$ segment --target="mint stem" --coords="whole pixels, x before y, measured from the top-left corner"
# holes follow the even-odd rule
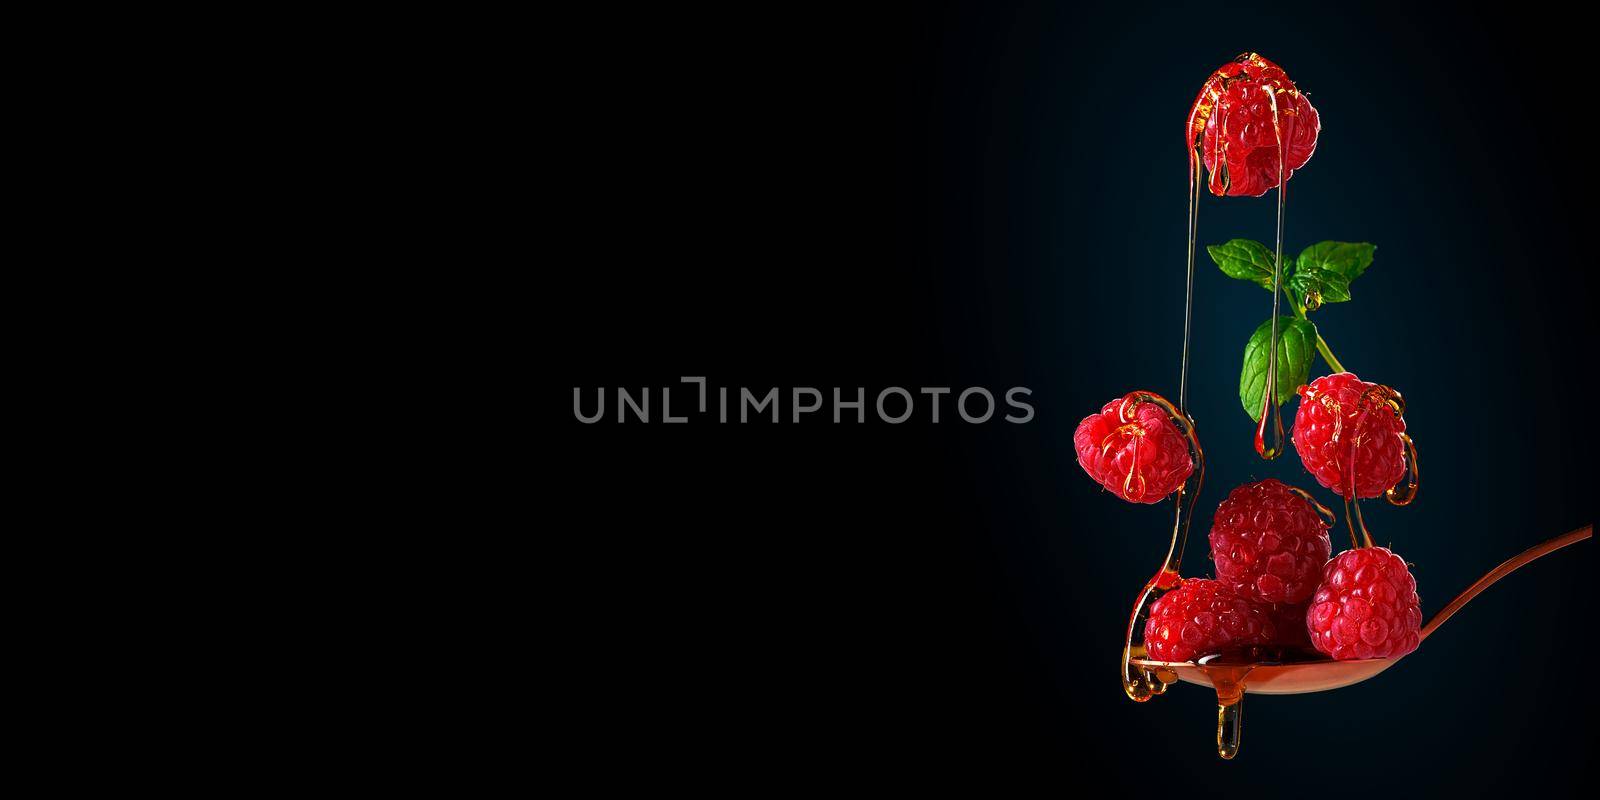
[[[1316,346],[1317,350],[1328,363],[1335,372],[1341,373],[1347,371],[1334,356],[1325,341],[1320,334],[1317,335]]]
[[[1316,337],[1316,349],[1335,372],[1340,373],[1347,371],[1335,357],[1319,331]],[[1297,316],[1301,319],[1307,319],[1304,307],[1298,303],[1294,303],[1294,308]]]

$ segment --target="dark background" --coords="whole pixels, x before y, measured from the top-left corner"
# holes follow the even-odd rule
[[[1373,535],[1413,562],[1427,617],[1492,566],[1530,545],[1593,520],[1591,190],[1587,54],[1566,25],[1550,15],[1420,17],[1390,5],[1319,12],[1297,5],[1112,6],[1091,12],[1062,6],[632,12],[551,20],[532,103],[547,143],[533,154],[541,205],[539,282],[534,368],[548,379],[537,471],[555,505],[539,511],[534,641],[547,678],[537,691],[557,762],[601,780],[625,776],[776,785],[855,779],[886,786],[1041,774],[1065,790],[1106,778],[1133,790],[1346,791],[1359,786],[1478,795],[1556,787],[1593,776],[1592,614],[1579,580],[1591,573],[1593,543],[1561,552],[1494,587],[1392,671],[1333,694],[1247,698],[1242,754],[1229,764],[1213,755],[1214,697],[1186,683],[1146,706],[1127,702],[1116,683],[1117,657],[1129,604],[1164,552],[1168,507],[1119,503],[1077,468],[1069,437],[1080,418],[1134,387],[1176,395],[1182,319],[1185,161],[1179,130],[1199,84],[1224,60],[1253,49],[1284,66],[1323,115],[1317,154],[1290,184],[1287,252],[1324,239],[1376,242],[1377,259],[1346,302],[1313,315],[1335,352],[1353,372],[1403,390],[1424,473],[1420,501],[1404,510],[1367,503]],[[674,387],[681,375],[707,375],[713,387],[955,387],[1031,387],[1037,415],[1029,425],[940,423],[833,425],[825,412],[797,424],[579,424],[571,414],[572,389]],[[1185,573],[1205,576],[1209,513],[1232,485],[1274,475],[1334,502],[1289,454],[1270,464],[1256,458],[1236,391],[1241,349],[1271,302],[1265,291],[1224,277],[1203,256],[1198,268],[1190,403],[1210,459]],[[1273,200],[1204,198],[1200,241],[1272,237]]]

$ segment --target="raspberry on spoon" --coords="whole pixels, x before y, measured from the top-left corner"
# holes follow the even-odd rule
[[[1178,587],[1159,598],[1151,608],[1144,632],[1144,644],[1150,658],[1161,661],[1188,662],[1205,655],[1246,652],[1251,648],[1272,644],[1277,636],[1276,625],[1269,607],[1248,601],[1236,593],[1227,585],[1215,579],[1184,579]]]
[[[1387,548],[1374,546],[1348,550],[1328,562],[1324,568],[1322,582],[1313,596],[1306,618],[1312,647],[1337,660],[1397,658],[1415,650],[1419,644],[1422,619],[1415,580],[1405,562]]]
[[[1332,524],[1318,509],[1308,495],[1273,478],[1235,488],[1217,508],[1209,538],[1217,577],[1243,597],[1267,603],[1302,603],[1313,594],[1332,549],[1328,531]]]

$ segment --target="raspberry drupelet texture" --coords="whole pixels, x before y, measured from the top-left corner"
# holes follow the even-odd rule
[[[1125,421],[1119,416],[1125,399],[1119,398],[1106,404],[1101,411],[1082,420],[1075,431],[1074,443],[1080,465],[1096,481],[1122,499],[1137,503],[1156,503],[1175,492],[1193,472],[1194,466],[1188,441],[1160,406],[1147,402],[1130,408],[1131,421]]]
[[[1285,180],[1308,162],[1315,149],[1321,124],[1317,111],[1278,65],[1256,54],[1246,53],[1217,69],[1202,87],[1191,109],[1186,128],[1191,150],[1198,141],[1205,167],[1211,173],[1207,188],[1217,196],[1260,196],[1279,184],[1279,148],[1282,141],[1285,157],[1282,167]],[[1278,115],[1274,121],[1274,104]]]
[[[1212,579],[1184,579],[1179,586],[1162,596],[1152,605],[1144,633],[1144,643],[1149,657],[1159,661],[1187,662],[1209,654],[1238,652],[1274,644],[1277,637],[1276,623],[1270,607],[1245,600],[1225,584]]]
[[[1302,603],[1313,594],[1332,550],[1327,524],[1309,500],[1275,478],[1235,488],[1217,508],[1209,537],[1217,577],[1242,597],[1268,603]]]
[[[1356,448],[1356,489],[1359,498],[1377,497],[1395,485],[1405,474],[1405,445],[1400,435],[1407,428],[1403,418],[1384,408],[1373,410],[1361,418],[1362,396],[1378,384],[1362,381],[1352,373],[1338,373],[1319,378],[1298,390],[1301,398],[1293,424],[1292,440],[1304,466],[1320,484],[1346,499],[1350,499],[1349,477],[1345,470],[1351,455],[1351,436],[1360,436]],[[1359,418],[1361,431],[1353,430]]]
[[[1397,658],[1415,650],[1420,642],[1421,612],[1415,581],[1404,560],[1383,546],[1348,550],[1329,561],[1323,571],[1323,579],[1313,596],[1306,619],[1313,648],[1337,660],[1380,658]]]

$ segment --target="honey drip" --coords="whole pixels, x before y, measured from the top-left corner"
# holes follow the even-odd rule
[[[1418,492],[1420,483],[1420,475],[1416,449],[1413,441],[1410,436],[1402,432],[1397,434],[1401,439],[1405,447],[1405,457],[1407,465],[1408,478],[1404,494],[1397,494],[1398,485],[1386,490],[1385,495],[1388,502],[1396,506],[1406,506],[1414,500]]]
[[[1227,761],[1237,756],[1241,744],[1243,691],[1236,683],[1225,681],[1216,684],[1218,695],[1217,748],[1219,756]]]

